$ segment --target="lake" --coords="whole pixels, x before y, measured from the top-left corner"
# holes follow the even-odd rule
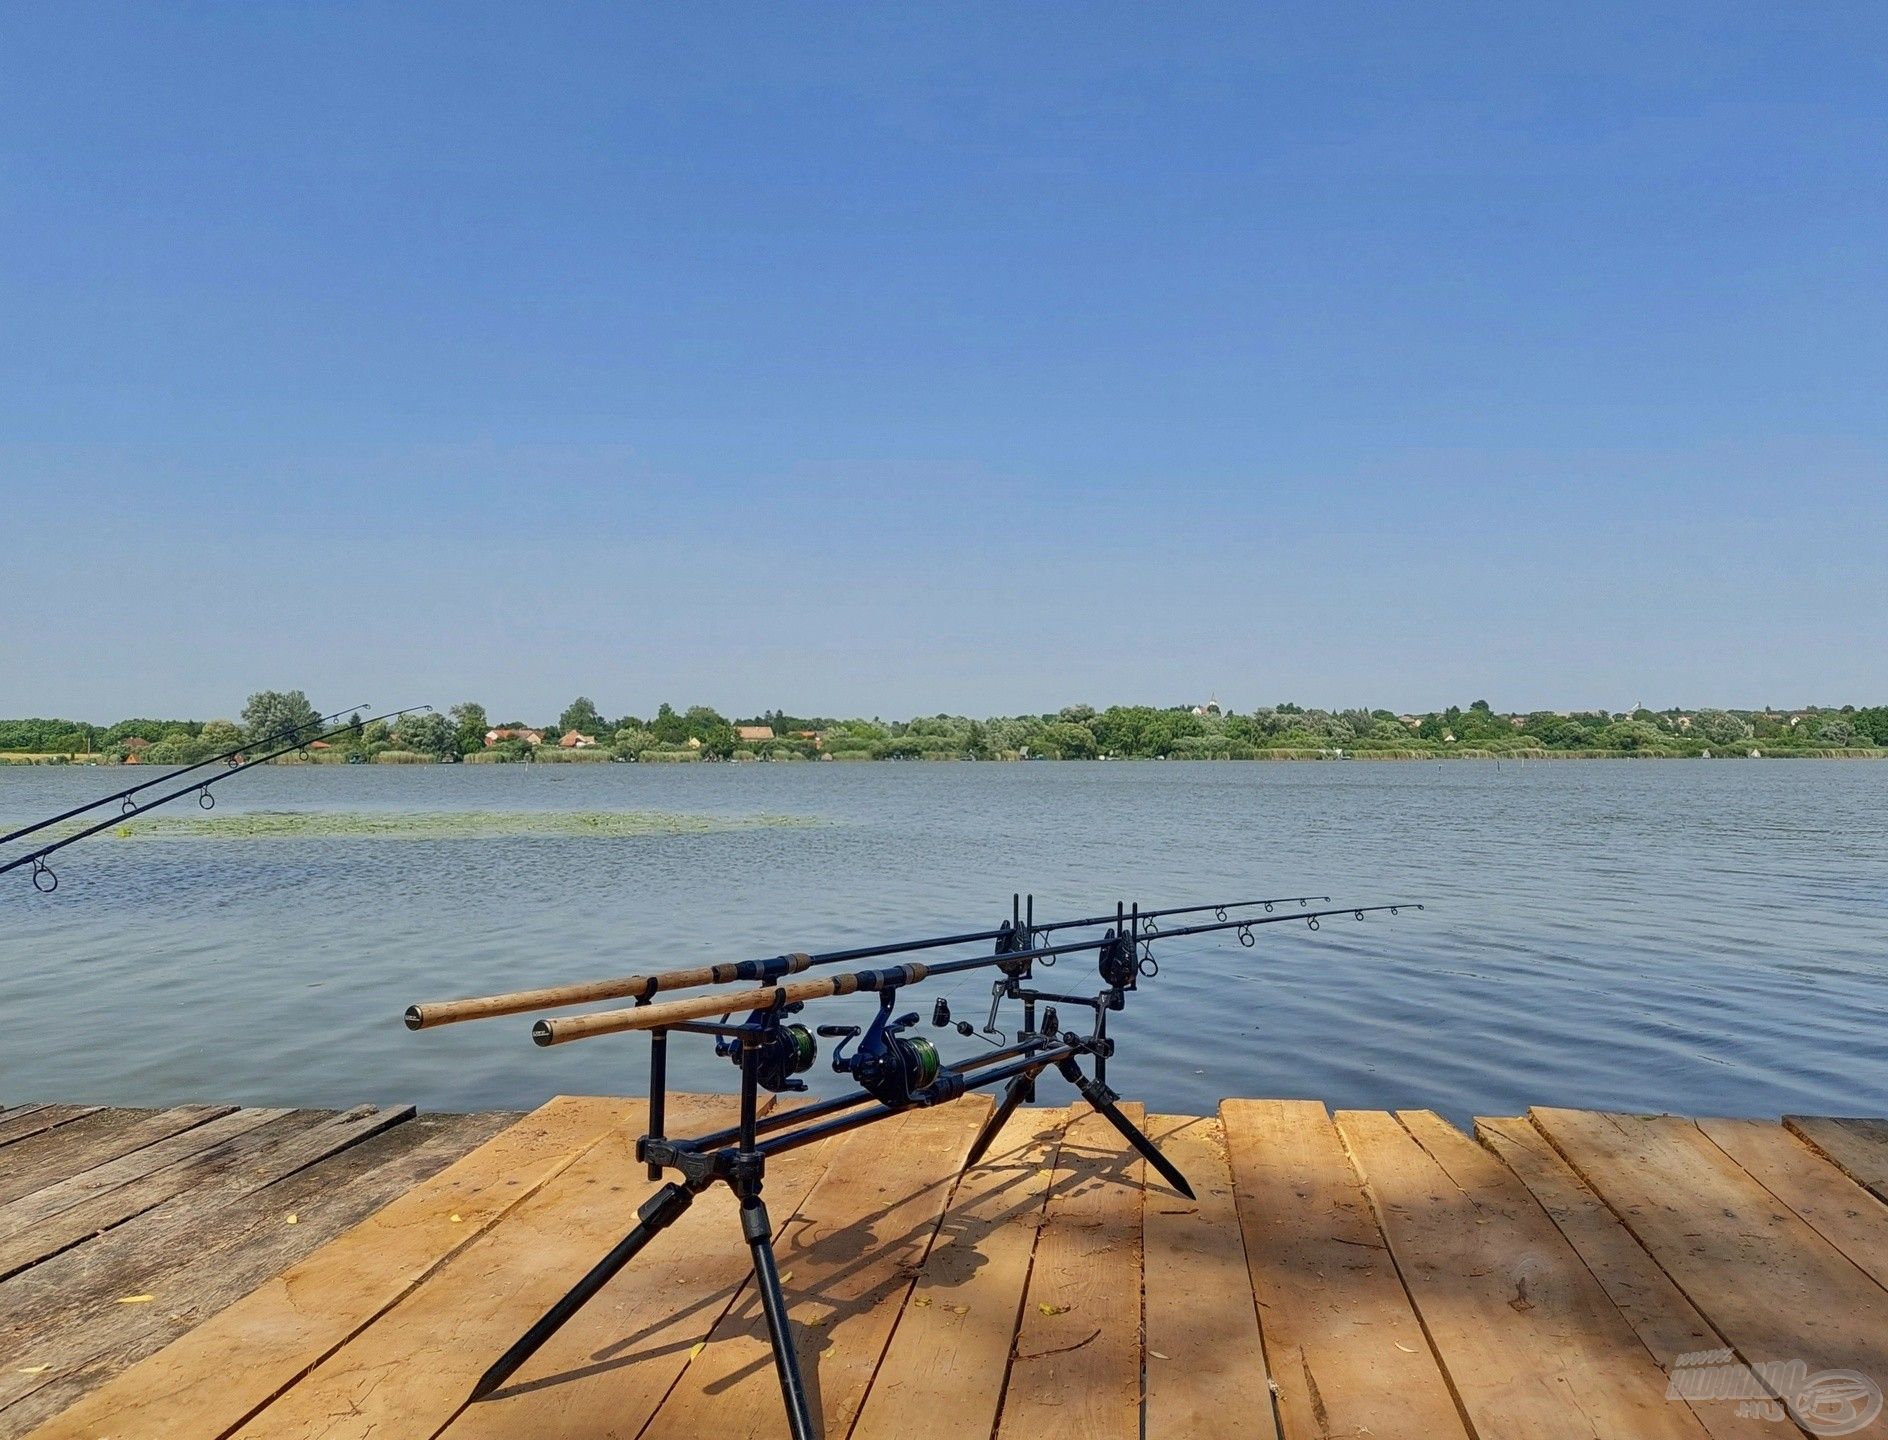
[[[1316,1097],[1336,1107],[1432,1107],[1457,1120],[1540,1104],[1739,1115],[1809,1112],[1888,1115],[1880,1020],[1888,993],[1888,763],[1624,762],[655,765],[267,768],[229,779],[211,820],[269,811],[322,812],[337,833],[99,837],[62,852],[57,893],[39,895],[20,871],[0,879],[0,1103],[55,1099],[147,1105],[192,1101],[341,1106],[372,1099],[454,1110],[533,1106],[555,1093],[638,1091],[647,1045],[632,1035],[536,1049],[526,1016],[409,1034],[399,1016],[411,1001],[995,925],[1017,889],[1036,893],[1038,918],[1255,895],[1328,893],[1349,904],[1422,900],[1425,912],[1265,927],[1250,950],[1221,934],[1158,945],[1161,971],[1110,1025],[1121,1045],[1109,1079],[1151,1109],[1209,1114],[1221,1096]],[[0,767],[0,823],[25,821],[143,777],[129,771]],[[693,816],[680,833],[571,833],[501,817],[624,811]],[[734,1068],[686,1037],[672,1045],[672,1082],[701,1090],[731,1088]],[[913,1010],[944,994],[981,1023],[989,979],[978,975],[913,991]],[[824,1002],[820,1021],[869,1017],[871,998]],[[1046,975],[1070,989],[1094,983],[1082,956]],[[950,1059],[977,1046],[926,1028]],[[814,1088],[836,1088],[822,1052]],[[378,815],[393,833],[351,833]],[[159,814],[204,819],[188,801]]]

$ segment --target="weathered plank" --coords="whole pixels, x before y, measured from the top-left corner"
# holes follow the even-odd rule
[[[1478,1118],[1476,1136],[1516,1174],[1565,1236],[1668,1377],[1681,1358],[1728,1348],[1725,1341],[1606,1206],[1579,1178],[1529,1120],[1518,1118]],[[1737,1402],[1699,1400],[1688,1403],[1714,1440],[1777,1440],[1777,1423],[1757,1415],[1739,1415]]]
[[[1099,1440],[1136,1440],[1140,1432],[1141,1229],[1144,1163],[1133,1150],[1124,1150],[1115,1129],[1099,1113],[1079,1112],[1070,1121],[1059,1150],[1004,1399],[999,1436],[1015,1440],[1053,1430]],[[1138,1125],[1144,1118],[1139,1105],[1120,1107]]]
[[[1187,1177],[1198,1199],[1188,1202],[1149,1170],[1144,1201],[1145,1435],[1149,1440],[1219,1437],[1267,1440],[1278,1435],[1223,1133],[1214,1119],[1156,1116],[1149,1127],[1152,1138]]]
[[[1835,1117],[1785,1116],[1783,1124],[1879,1199],[1888,1201],[1888,1120]]]
[[[157,1111],[117,1109],[97,1111],[50,1130],[22,1140],[7,1148],[5,1165],[0,1167],[0,1203],[6,1203],[228,1113],[236,1107],[192,1105]]]
[[[478,1376],[516,1340],[522,1327],[550,1307],[634,1222],[634,1209],[656,1188],[633,1153],[646,1107],[637,1106],[633,1123],[615,1127],[429,1277],[427,1282],[374,1320],[237,1432],[245,1440],[305,1436],[339,1440],[397,1433],[433,1435],[459,1412]],[[674,1127],[682,1133],[726,1122],[733,1114],[725,1097],[678,1097],[674,1103]]]
[[[189,1190],[93,1240],[0,1282],[0,1407],[48,1381],[49,1372],[23,1373],[23,1367],[47,1363],[48,1354],[58,1352],[61,1365],[90,1353],[68,1354],[64,1342],[80,1347],[89,1342],[86,1332],[102,1311],[129,1295],[150,1293],[171,1308],[185,1300],[166,1282],[196,1255],[232,1245],[229,1205],[412,1115],[411,1107],[362,1107],[294,1131],[245,1161],[214,1184]],[[28,1349],[37,1358],[14,1363]]]
[[[101,1107],[82,1105],[36,1104],[14,1107],[0,1117],[0,1147],[36,1135],[98,1112]]]
[[[852,1425],[905,1298],[930,1246],[971,1140],[991,1108],[987,1096],[976,1095],[936,1109],[914,1111],[846,1136],[833,1149],[826,1169],[777,1243],[782,1283],[791,1312],[793,1337],[816,1418],[827,1436],[844,1436]],[[784,1419],[764,1318],[751,1288],[741,1298],[683,1374],[645,1433],[647,1440],[694,1440],[697,1436],[774,1437],[783,1432]]]
[[[0,1279],[110,1228],[203,1181],[218,1165],[269,1143],[277,1131],[271,1122],[282,1121],[294,1112],[277,1109],[241,1109],[0,1206]]]
[[[1643,1440],[1702,1440],[1706,1433],[1686,1407],[1666,1399],[1667,1378],[1596,1280],[1520,1181],[1494,1156],[1427,1111],[1408,1113],[1405,1123],[1381,1111],[1344,1111],[1335,1120],[1374,1203],[1394,1259],[1460,1403],[1477,1433],[1575,1440],[1617,1435]]]
[[[1771,1121],[1700,1118],[1696,1123],[1701,1131],[1771,1193],[1877,1282],[1888,1287],[1888,1207],[1781,1125]]]
[[[461,1411],[439,1440],[634,1440],[751,1279],[750,1255],[742,1239],[737,1200],[726,1186],[714,1186],[581,1310],[494,1395]],[[768,1164],[765,1192],[776,1234],[794,1223],[799,1207],[825,1170],[832,1140],[779,1156]],[[514,1336],[536,1316],[513,1313]]]
[[[493,1133],[505,1116],[423,1116],[380,1132],[221,1210],[201,1252],[167,1277],[153,1305],[108,1307],[100,1318],[70,1339],[71,1353],[90,1352],[78,1365],[64,1365],[50,1382],[0,1413],[0,1435],[11,1435],[73,1406],[41,1434],[75,1437],[127,1436],[204,1440],[221,1435],[271,1393],[269,1364],[321,1319],[325,1296],[317,1285],[298,1285],[299,1261],[423,1183]],[[172,1393],[154,1394],[151,1373],[91,1392],[141,1360],[155,1369],[158,1383],[187,1369],[204,1351],[197,1327],[222,1337],[216,1348],[221,1370],[205,1366],[194,1388],[187,1375]],[[369,1267],[348,1278],[363,1289],[386,1283],[386,1277]],[[246,1300],[258,1288],[288,1303],[275,1309]],[[217,1314],[229,1307],[244,1309],[244,1320],[232,1326]],[[309,1313],[293,1308],[305,1297]]]
[[[868,1394],[850,1440],[908,1440],[918,1415],[944,1435],[988,1438],[996,1421],[1051,1175],[1066,1116],[1061,1110],[1023,1109],[1010,1117],[981,1162],[961,1179]]]
[[[1311,1440],[1362,1433],[1383,1440],[1462,1440],[1467,1434],[1358,1180],[1323,1104],[1312,1101],[1237,1100],[1223,1101],[1220,1112],[1232,1164],[1239,1216],[1285,1440]]]
[[[614,1098],[559,1098],[507,1128],[501,1134],[401,1196],[341,1238],[312,1254],[71,1409],[44,1432],[44,1440],[81,1440],[112,1431],[178,1440],[199,1440],[226,1435],[419,1284],[427,1275],[610,1133],[641,1124],[642,1107]],[[244,1356],[240,1367],[229,1365],[232,1353]]]
[[[1803,1362],[1811,1375],[1824,1370],[1852,1370],[1868,1377],[1888,1375],[1888,1295],[1684,1118],[1601,1114],[1542,1108],[1531,1111],[1534,1121],[1587,1184],[1600,1195],[1726,1339],[1751,1364]],[[1880,1418],[1853,1434],[1888,1435]]]

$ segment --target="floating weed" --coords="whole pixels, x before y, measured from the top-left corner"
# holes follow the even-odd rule
[[[330,839],[483,840],[517,838],[614,838],[719,832],[745,829],[806,827],[821,823],[810,817],[767,814],[727,816],[653,811],[442,811],[420,812],[368,811],[258,811],[211,816],[154,816],[132,820],[115,827],[114,835],[127,839]]]

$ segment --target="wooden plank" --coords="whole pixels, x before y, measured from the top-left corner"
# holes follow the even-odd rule
[[[907,1440],[917,1416],[952,1437],[989,1437],[994,1427],[1065,1117],[1061,1110],[1023,1109],[1013,1114],[978,1165],[961,1179],[866,1398],[850,1440]]]
[[[420,1283],[430,1273],[613,1130],[640,1125],[641,1108],[616,1098],[564,1098],[552,1101],[278,1276],[80,1403],[43,1431],[43,1440],[88,1440],[105,1432],[196,1440],[224,1436]],[[232,1367],[229,1357],[240,1352],[243,1363]]]
[[[1696,1122],[1700,1130],[1778,1199],[1878,1283],[1888,1287],[1888,1207],[1775,1121],[1701,1118]]]
[[[834,1147],[826,1170],[775,1244],[795,1342],[816,1420],[829,1438],[848,1434],[914,1278],[925,1259],[971,1140],[991,1109],[988,1096],[974,1095],[935,1109],[912,1111],[846,1135]],[[786,1426],[763,1317],[750,1286],[688,1367],[646,1431],[646,1440],[779,1436]]]
[[[1139,1440],[1141,1388],[1141,1233],[1144,1163],[1103,1116],[1084,1109],[1069,1122],[1057,1158],[1004,1398],[999,1436],[1014,1440],[1052,1430],[1099,1440]],[[1140,1105],[1121,1105],[1122,1112],[1139,1125],[1145,1120]]]
[[[1539,1128],[1738,1352],[1752,1364],[1803,1362],[1811,1376],[1825,1370],[1851,1370],[1878,1382],[1888,1374],[1888,1294],[1854,1267],[1838,1250],[1748,1175],[1689,1120],[1537,1108],[1531,1115]],[[1852,1434],[1883,1436],[1888,1428],[1880,1418]]]
[[[1729,1348],[1724,1340],[1596,1195],[1590,1191],[1535,1127],[1524,1118],[1485,1118],[1476,1120],[1476,1137],[1508,1166],[1538,1201],[1632,1327],[1638,1338],[1669,1377],[1680,1358]],[[1777,1440],[1777,1423],[1756,1414],[1739,1415],[1737,1402],[1693,1400],[1689,1406],[1715,1440]]]
[[[221,1162],[270,1142],[278,1127],[272,1124],[294,1113],[285,1109],[241,1109],[0,1206],[0,1279],[125,1221],[200,1181]]]
[[[233,1111],[237,1107],[193,1105],[156,1111],[119,1109],[102,1110],[17,1143],[7,1149],[6,1165],[0,1168],[0,1203],[5,1203]]]
[[[1256,1310],[1252,1297],[1224,1136],[1216,1119],[1158,1116],[1150,1124],[1150,1136],[1187,1177],[1198,1199],[1188,1202],[1149,1170],[1143,1220],[1145,1317],[1145,1436],[1150,1440],[1220,1437],[1276,1440],[1277,1431]]]
[[[241,1407],[268,1379],[256,1374],[303,1327],[305,1316],[252,1306],[245,1298],[259,1286],[294,1303],[303,1294],[290,1279],[309,1254],[423,1183],[492,1133],[504,1116],[427,1116],[391,1127],[218,1212],[217,1241],[167,1277],[157,1304],[109,1307],[75,1337],[90,1355],[0,1414],[0,1436],[14,1435],[73,1406],[42,1433],[69,1436],[208,1437],[226,1433],[246,1410],[219,1426],[217,1418]],[[124,1404],[125,1388],[106,1386],[104,1405],[83,1398],[140,1360],[168,1375],[200,1352],[197,1327],[222,1333],[220,1389],[213,1404],[193,1406],[190,1388],[157,1398],[142,1380],[130,1386],[135,1402]],[[233,1306],[245,1310],[250,1322],[231,1330],[217,1313]],[[368,1270],[356,1278],[365,1286],[382,1279]],[[323,1297],[311,1287],[308,1299],[317,1306]]]
[[[1284,1440],[1323,1440],[1327,1436],[1369,1435],[1379,1440],[1465,1440],[1466,1430],[1396,1270],[1367,1198],[1323,1104],[1311,1101],[1227,1100],[1220,1111],[1232,1163],[1239,1214]]]
[[[236,1432],[245,1440],[295,1436],[336,1440],[390,1434],[434,1435],[458,1414],[478,1376],[633,1225],[635,1208],[656,1188],[634,1156],[634,1139],[643,1129],[645,1102],[622,1102],[628,1125],[619,1123],[414,1290],[367,1326]],[[671,1106],[672,1125],[679,1134],[728,1122],[735,1112],[726,1097],[676,1097]]]
[[[154,1301],[174,1308],[188,1300],[170,1284],[170,1277],[196,1255],[227,1247],[232,1241],[228,1207],[331,1154],[411,1117],[411,1106],[381,1110],[368,1105],[289,1133],[214,1183],[189,1190],[95,1239],[0,1282],[0,1407],[47,1382],[59,1369],[24,1374],[22,1368],[47,1364],[49,1353],[57,1352],[59,1365],[85,1357],[86,1326],[126,1295],[153,1294]],[[30,1350],[33,1360],[14,1360]]]
[[[441,1434],[441,1440],[634,1440],[748,1284],[751,1274],[749,1253],[741,1237],[737,1200],[725,1186],[715,1186],[573,1318],[497,1393],[463,1410]],[[787,1153],[769,1163],[764,1191],[777,1235],[794,1223],[798,1209],[824,1171],[834,1140]],[[512,1311],[498,1339],[501,1350],[534,1317]]]
[[[39,1134],[70,1122],[98,1112],[99,1106],[38,1104],[15,1107],[0,1119],[0,1147]]]
[[[1496,1158],[1429,1112],[1409,1112],[1404,1121],[1381,1111],[1345,1111],[1335,1119],[1374,1204],[1400,1273],[1463,1410],[1477,1434],[1583,1440],[1619,1434],[1641,1440],[1703,1440],[1705,1432],[1686,1406],[1665,1398],[1668,1380],[1587,1268],[1521,1182]]]
[[[1785,1116],[1783,1124],[1879,1199],[1888,1201],[1888,1120],[1860,1118]]]

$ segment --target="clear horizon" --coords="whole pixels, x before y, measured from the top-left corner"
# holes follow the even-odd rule
[[[613,715],[660,703],[832,715],[1035,714],[1072,703],[1379,706],[1420,713],[1484,697],[1501,710],[1881,703],[1888,693],[1878,602],[1888,575],[1888,325],[1879,242],[1888,187],[1887,16],[1878,7],[1505,7],[1446,20],[1388,5],[1314,14],[1113,6],[682,13],[600,7],[70,7],[0,10],[0,555],[15,608],[0,650],[0,716],[229,716],[258,688],[546,717],[584,693]]]

